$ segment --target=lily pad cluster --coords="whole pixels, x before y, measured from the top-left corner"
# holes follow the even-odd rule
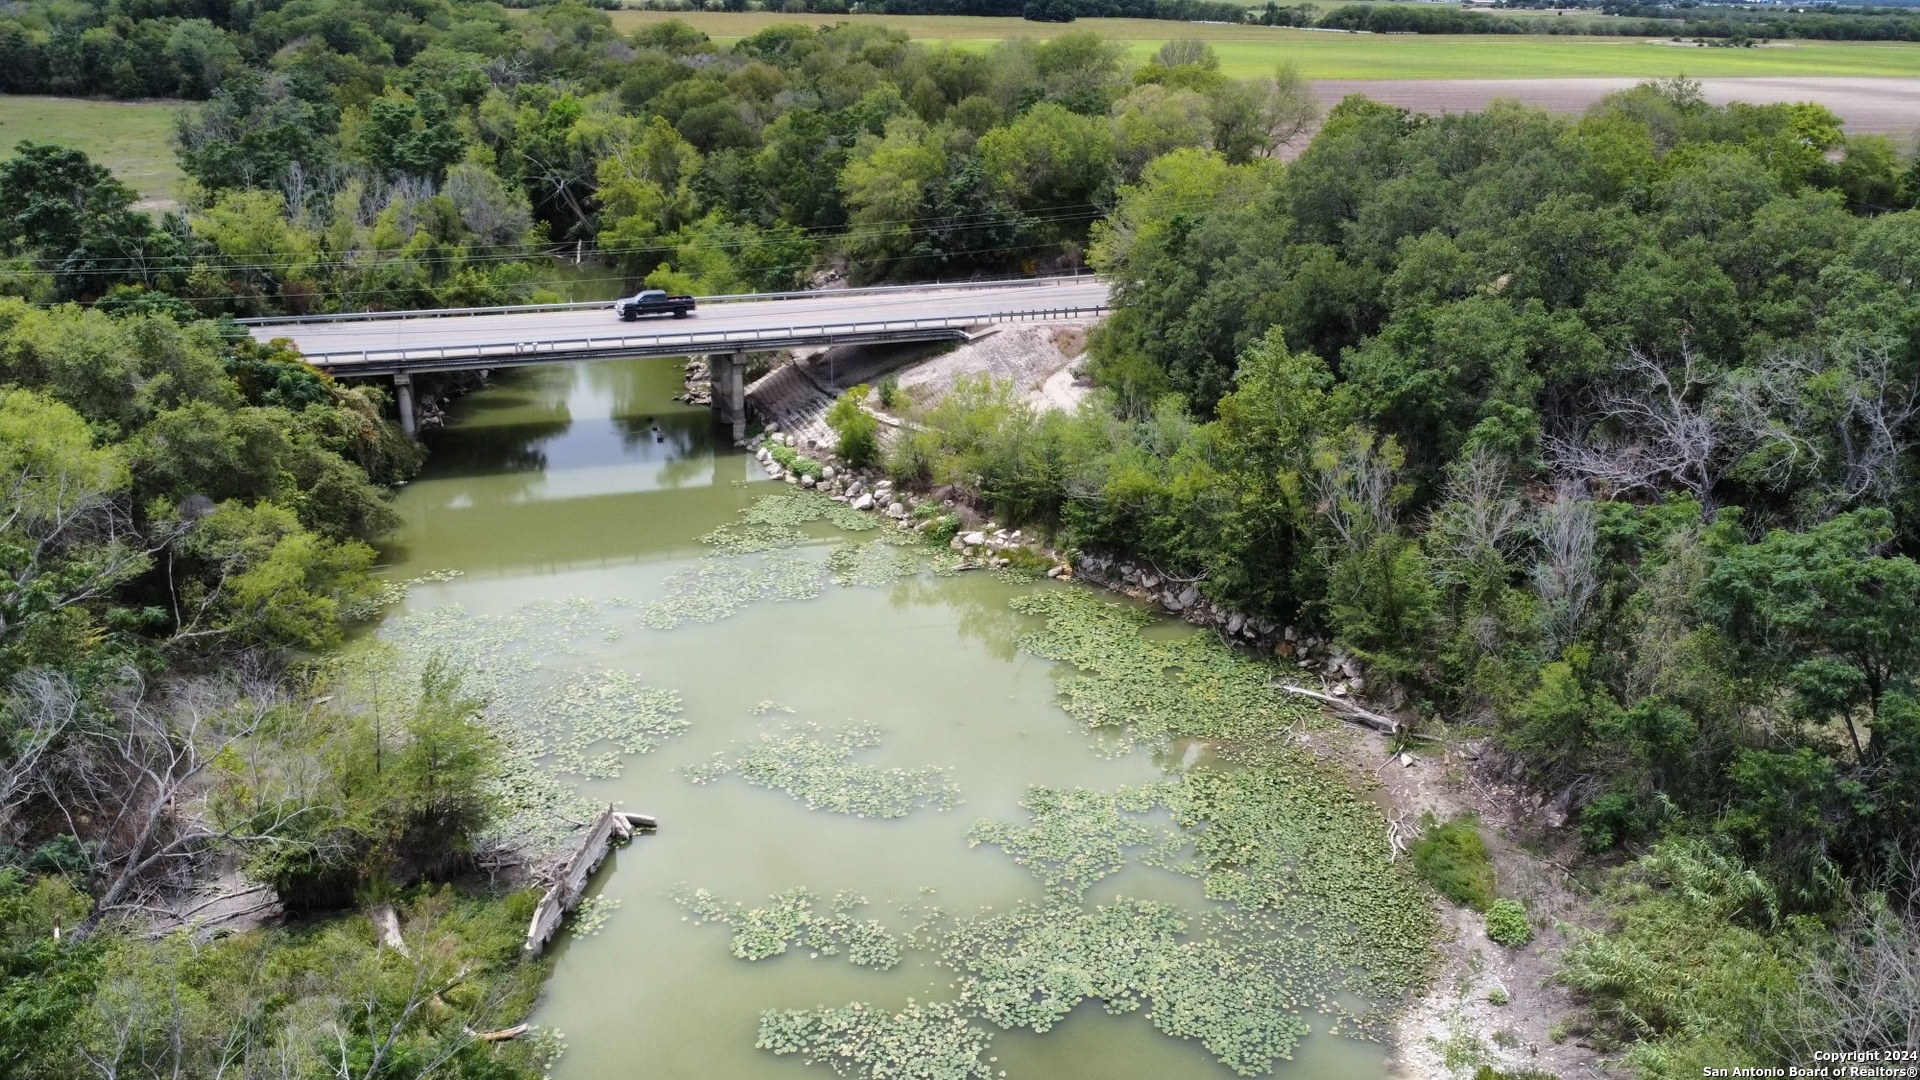
[[[640,685],[633,676],[618,672],[595,672],[573,678],[548,690],[542,716],[556,729],[555,768],[597,779],[620,776],[626,756],[652,752],[664,741],[688,730],[688,721],[680,715],[680,698],[674,693]],[[595,747],[608,747],[596,755],[588,756]]]
[[[1339,980],[1362,996],[1387,1001],[1422,982],[1433,958],[1434,919],[1407,867],[1394,861],[1381,809],[1361,796],[1344,774],[1285,736],[1315,714],[1270,689],[1271,667],[1200,633],[1175,640],[1152,640],[1139,633],[1148,616],[1078,590],[1048,590],[1015,599],[1015,609],[1047,618],[1043,628],[1022,638],[1021,649],[1072,664],[1075,672],[1059,684],[1064,709],[1094,728],[1115,728],[1159,746],[1183,736],[1208,740],[1239,768],[1193,770],[1141,793],[1165,808],[1194,845],[1190,858],[1175,860],[1162,848],[1145,860],[1201,878],[1209,895],[1281,927],[1280,935],[1303,934],[1328,958],[1323,970],[1300,972],[1304,980]]]
[[[1051,889],[1066,889],[1078,895],[1096,881],[1125,868],[1128,849],[1186,844],[1185,838],[1165,828],[1157,829],[1141,818],[1155,808],[1158,785],[1109,793],[1086,789],[1057,789],[1035,785],[1020,804],[1032,818],[1028,826],[984,820],[975,824],[968,834],[969,845],[991,844],[999,847]]]
[[[447,582],[465,576],[465,571],[448,568],[442,568],[400,581],[384,580],[378,582],[374,594],[358,601],[341,613],[347,621],[358,621],[372,618],[384,609],[402,601],[414,586]]]
[[[989,1080],[994,1074],[985,1057],[992,1036],[972,1022],[963,1007],[951,1002],[909,1003],[897,1013],[858,1002],[839,1008],[770,1011],[762,1015],[756,1046],[778,1055],[799,1054],[806,1063],[826,1063],[842,1076],[923,1080]]]
[[[920,554],[911,548],[888,542],[893,538],[886,537],[865,543],[841,545],[829,554],[827,567],[834,584],[844,586],[884,586],[918,574],[924,562]]]
[[[764,496],[740,513],[740,520],[720,527],[700,537],[700,541],[726,554],[746,554],[791,546],[805,541],[808,537],[797,526],[825,518],[835,509],[845,509],[824,496],[802,490],[789,493]]]
[[[1083,589],[1050,589],[1018,597],[1011,603],[1018,612],[1046,618],[1046,626],[1020,639],[1020,650],[1073,665],[1076,674],[1060,682],[1058,692],[1063,709],[1090,727],[1118,730],[1136,745],[1159,746],[1172,739],[1191,736],[1226,742],[1251,743],[1265,741],[1313,714],[1293,702],[1280,700],[1268,685],[1272,670],[1266,663],[1227,647],[1212,636],[1197,634],[1171,640],[1148,639],[1139,632],[1152,618],[1139,609],[1106,602]]]
[[[807,950],[815,957],[845,955],[851,964],[885,971],[898,963],[901,950],[896,938],[877,920],[859,918],[859,910],[868,904],[866,898],[845,890],[823,906],[818,896],[806,888],[792,888],[773,895],[767,905],[750,909],[739,903],[726,904],[704,889],[688,889],[682,886],[669,895],[700,923],[711,922],[729,926],[734,930],[731,948],[734,957],[752,961],[787,953],[789,946]]]
[[[821,562],[794,549],[810,538],[799,526],[824,521],[842,531],[865,532],[880,529],[879,520],[819,493],[802,489],[762,497],[740,512],[739,520],[716,528],[698,539],[716,550],[714,555],[668,578],[665,597],[643,609],[641,623],[657,629],[670,629],[688,622],[712,622],[732,615],[755,601],[810,599],[820,594],[825,584]],[[924,538],[915,533],[886,530],[870,542],[837,546],[827,557],[825,570],[838,585],[883,585],[917,574],[928,557],[940,561]],[[905,554],[908,549],[922,549],[918,555]]]
[[[829,730],[816,723],[805,723],[766,733],[736,756],[720,754],[705,764],[682,768],[682,775],[695,783],[709,783],[731,773],[756,786],[785,790],[810,808],[863,817],[898,818],[926,805],[943,811],[959,804],[959,790],[943,768],[929,766],[915,769],[885,768],[854,760],[857,753],[880,746],[880,729],[866,724],[854,724]]]
[[[880,520],[876,515],[856,510],[842,504],[835,504],[825,515],[827,521],[839,529],[851,532],[864,532],[880,529]]]
[[[818,596],[825,584],[821,562],[804,552],[778,546],[756,555],[705,558],[666,579],[664,597],[644,607],[639,620],[650,628],[668,630],[688,622],[714,622],[734,614],[758,600],[805,600]]]
[[[716,549],[719,554],[744,555],[797,545],[808,539],[805,533],[790,527],[733,523],[720,526],[699,537],[700,542]]]
[[[1349,1010],[1346,995],[1384,1003],[1423,983],[1431,964],[1435,923],[1418,886],[1392,856],[1381,811],[1358,794],[1343,774],[1292,743],[1288,732],[1313,717],[1269,688],[1270,668],[1203,635],[1160,641],[1141,634],[1147,615],[1074,590],[1051,590],[1018,598],[1016,610],[1046,619],[1019,647],[1073,665],[1058,687],[1063,707],[1091,729],[1119,733],[1131,744],[1159,748],[1186,737],[1214,744],[1231,768],[1195,768],[1159,783],[1112,792],[1035,787],[1023,801],[1027,823],[979,822],[969,842],[999,846],[1048,888],[1044,899],[964,916],[932,909],[906,939],[956,974],[952,999],[895,1013],[866,1004],[808,1011],[778,1010],[763,1014],[760,1046],[832,1064],[839,1072],[873,1078],[912,1075],[977,1076],[994,1027],[1046,1031],[1084,1000],[1097,999],[1112,1012],[1140,1009],[1163,1033],[1199,1041],[1226,1066],[1246,1076],[1267,1072],[1309,1032],[1307,1013],[1333,1018],[1333,1029],[1370,1034],[1380,1021]],[[1088,888],[1134,861],[1195,877],[1219,906],[1199,912],[1123,895],[1099,906],[1086,903]]]
[[[995,1025],[1045,1032],[1085,1000],[1096,999],[1112,1014],[1148,1007],[1147,1018],[1169,1035],[1200,1040],[1223,1064],[1246,1076],[1270,1071],[1275,1060],[1288,1057],[1310,1028],[1299,1014],[1304,997],[1257,954],[1244,952],[1217,916],[1193,919],[1173,905],[1124,897],[1089,910],[1070,898],[1057,896],[1044,903],[1024,903],[1011,910],[959,921],[946,935],[941,962],[961,974],[959,1002]]]
[[[597,936],[604,927],[614,911],[621,906],[621,900],[598,894],[584,898],[571,914],[569,921],[570,930],[576,936]]]

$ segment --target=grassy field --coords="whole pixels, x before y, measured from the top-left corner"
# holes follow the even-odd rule
[[[0,153],[10,156],[14,145],[23,140],[57,143],[82,150],[142,194],[144,200],[155,206],[172,206],[184,175],[179,168],[170,139],[174,117],[184,103],[166,101],[120,102],[51,97],[0,95]]]
[[[1802,41],[1749,49],[1679,47],[1642,38],[1534,36],[1353,35],[1261,27],[1140,20],[1084,19],[1069,25],[1130,43],[1135,58],[1145,60],[1168,38],[1197,38],[1213,44],[1228,74],[1241,77],[1266,73],[1281,61],[1291,61],[1309,79],[1442,79],[1475,78],[1735,76],[1849,76],[1920,77],[1920,43]],[[897,27],[917,38],[977,46],[1012,37],[1052,37],[1067,28],[1012,18],[932,16],[798,16],[775,13],[678,13],[626,10],[612,12],[614,23],[623,30],[678,17],[720,40],[734,40],[780,23],[874,22]]]

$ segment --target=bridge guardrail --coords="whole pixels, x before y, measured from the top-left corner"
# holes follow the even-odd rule
[[[1047,321],[1104,315],[1111,309],[1105,304],[931,319],[887,320],[720,331],[582,337],[478,346],[455,346],[360,350],[303,354],[307,363],[345,375],[361,367],[376,371],[413,364],[438,365],[450,362],[497,360],[510,364],[537,362],[539,358],[646,352],[661,356],[744,351],[758,345],[772,349],[861,338],[881,339],[937,331],[964,331],[967,327],[988,324]]]
[[[610,308],[614,300],[457,308],[259,317],[233,320],[236,324],[246,326],[269,326],[340,322],[376,321],[532,313]],[[707,296],[695,298],[697,304],[709,306],[754,301],[775,301],[843,296],[882,295],[918,291],[959,289],[972,290],[991,288],[1028,287],[1081,283],[1096,278],[1092,272],[1042,277],[819,290]]]

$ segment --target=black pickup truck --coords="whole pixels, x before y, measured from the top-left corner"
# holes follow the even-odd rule
[[[696,304],[694,297],[685,295],[670,296],[664,290],[651,289],[640,292],[631,297],[616,301],[615,310],[621,321],[633,321],[642,316],[670,314],[675,318],[685,318],[694,311]]]

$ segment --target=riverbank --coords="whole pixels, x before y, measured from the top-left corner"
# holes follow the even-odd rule
[[[1271,662],[1274,682],[1325,696],[1327,716],[1354,722],[1297,734],[1299,745],[1339,768],[1355,790],[1371,792],[1384,811],[1389,840],[1400,853],[1425,821],[1475,820],[1485,837],[1500,895],[1519,902],[1529,911],[1533,937],[1518,948],[1493,942],[1479,913],[1435,897],[1439,958],[1424,989],[1394,1011],[1392,1071],[1409,1080],[1461,1079],[1484,1066],[1512,1076],[1597,1074],[1604,1066],[1599,1050],[1582,1037],[1582,1007],[1552,979],[1570,927],[1598,928],[1593,892],[1568,869],[1580,856],[1565,828],[1568,813],[1522,783],[1519,765],[1482,740],[1430,735],[1411,743],[1392,725],[1403,702],[1390,693],[1374,700],[1363,662],[1323,637],[1223,609],[1201,596],[1198,585],[1119,554],[1059,550],[1046,539],[1003,528],[978,506],[976,494],[954,488],[916,492],[897,485],[877,469],[850,469],[829,451],[829,434],[786,434],[776,428],[753,439],[752,449],[778,480],[828,493],[836,501],[887,518],[896,529],[943,537],[968,566],[1045,568],[1046,576],[1093,585],[1214,631],[1222,642]]]
[[[646,362],[512,372],[455,405],[449,427],[429,434],[435,465],[402,492],[390,573],[413,584],[380,631],[388,645],[470,670],[514,771],[507,792],[538,807],[548,777],[571,794],[539,816],[569,837],[610,803],[656,814],[660,832],[613,855],[585,887],[587,910],[548,950],[554,970],[528,1023],[569,1035],[554,1080],[617,1080],[639,1059],[661,1076],[790,1077],[779,1051],[832,1060],[864,1076],[938,1007],[965,1023],[961,1041],[932,1043],[996,1075],[1054,1080],[1220,1080],[1241,1067],[1301,1080],[1325,1076],[1386,1080],[1379,1002],[1396,999],[1429,970],[1434,921],[1361,789],[1293,741],[1326,721],[1267,688],[1271,668],[1203,633],[1045,576],[1052,569],[983,519],[966,532],[941,503],[912,495],[916,517],[879,475],[788,476],[715,442],[708,411],[670,401],[683,390],[683,364]],[[817,1025],[872,1016],[850,1039],[872,1065],[839,1058]],[[1111,930],[1141,942],[1133,959],[1081,945]],[[1258,837],[1258,864],[1213,845],[1230,836]],[[1044,962],[990,974],[985,957],[1044,956]],[[1083,971],[1087,984],[1043,981],[1048,971]],[[1323,850],[1312,842],[1332,827],[1345,839]],[[1049,1002],[1007,1013],[993,1001]],[[1226,1007],[1251,992],[1259,1010]]]

